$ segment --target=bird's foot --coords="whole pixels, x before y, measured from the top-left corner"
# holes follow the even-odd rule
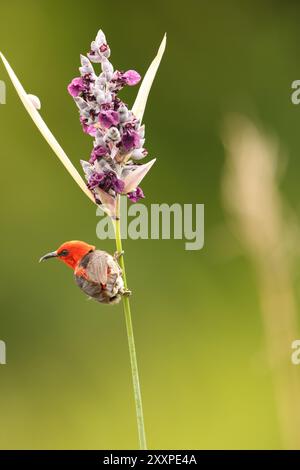
[[[120,252],[116,251],[113,256],[115,260],[117,260],[122,256],[124,255],[124,250],[123,250]]]
[[[128,289],[124,289],[122,293],[123,296],[128,297],[132,295],[132,291]]]

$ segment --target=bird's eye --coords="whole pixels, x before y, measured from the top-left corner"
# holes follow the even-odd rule
[[[69,254],[68,250],[65,249],[63,250],[59,253],[59,256],[67,256]]]

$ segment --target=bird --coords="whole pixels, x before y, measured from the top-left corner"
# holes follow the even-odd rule
[[[119,259],[125,252],[115,252],[113,256],[105,251],[99,250],[94,246],[82,241],[72,240],[64,243],[56,250],[48,253],[41,257],[39,263],[52,258],[57,258],[73,269],[75,281],[78,286],[88,297],[105,304],[115,304],[119,303],[122,297],[131,295],[131,291],[125,288],[122,274],[122,270],[118,262]]]

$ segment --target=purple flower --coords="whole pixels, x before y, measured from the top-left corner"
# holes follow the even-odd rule
[[[116,70],[113,75],[111,80],[110,81],[110,88],[113,92],[117,94],[126,84],[125,80],[123,78],[123,72]]]
[[[95,172],[89,177],[88,184],[89,189],[93,189],[99,187],[106,192],[109,192],[110,189],[114,190],[117,193],[122,193],[124,189],[124,182],[118,178],[114,171],[106,171],[102,173]]]
[[[108,45],[103,43],[99,48],[99,51],[103,54],[109,50],[109,46]]]
[[[86,133],[90,135],[91,136],[95,137],[97,132],[97,127],[96,129],[93,125],[89,125],[88,127],[87,125],[86,132]]]
[[[101,104],[101,111],[104,111],[111,110],[111,103],[107,102],[105,102]]]
[[[76,97],[82,92],[86,89],[86,87],[84,81],[82,77],[77,77],[72,80],[72,82],[68,85],[68,89],[67,87],[69,93],[72,97]]]
[[[81,116],[80,118],[80,122],[81,122],[84,133],[88,134],[94,137],[95,137],[97,132],[97,128],[96,128],[92,125],[88,125],[85,118]]]
[[[116,126],[119,122],[119,115],[116,111],[110,110],[104,110],[100,112],[99,117],[99,121],[102,127],[103,126],[105,128],[109,128],[112,126]]]
[[[128,198],[133,202],[136,202],[142,198],[145,198],[144,194],[141,188],[139,187],[137,187],[136,190],[133,191],[127,194]]]
[[[126,129],[123,134],[122,139],[122,144],[126,151],[129,151],[135,148],[139,148],[140,144],[140,138],[139,133],[132,129]]]
[[[91,154],[91,156],[89,161],[92,165],[98,158],[105,156],[106,155],[108,151],[107,147],[103,146],[104,145],[100,145],[95,147],[94,148]]]
[[[101,182],[104,178],[105,177],[104,173],[101,173],[93,172],[89,178],[88,180],[88,184],[87,185],[89,189],[93,189],[99,186]]]
[[[136,71],[132,70],[128,70],[127,72],[123,72],[118,70],[116,70],[113,75],[112,78],[111,83],[110,81],[113,90],[117,93],[119,91],[126,85],[132,86],[137,84],[140,81],[141,77]]]
[[[133,70],[129,70],[123,74],[122,77],[126,84],[130,86],[134,86],[135,85],[140,81],[141,77],[138,72],[137,72]]]

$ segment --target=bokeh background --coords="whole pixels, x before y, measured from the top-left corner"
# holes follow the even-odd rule
[[[144,74],[166,30],[168,34],[167,50],[150,95],[145,117],[149,155],[158,157],[156,165],[144,181],[145,203],[205,203],[205,247],[200,251],[185,251],[182,240],[128,240],[124,242],[129,283],[133,292],[132,307],[149,447],[158,449],[279,448],[283,446],[277,413],[272,376],[265,354],[265,337],[257,279],[251,261],[229,228],[221,191],[225,155],[220,135],[224,116],[231,111],[246,114],[277,135],[288,157],[280,191],[298,216],[300,211],[299,194],[300,107],[291,103],[291,82],[300,78],[300,56],[299,3],[295,1],[159,1],[95,2],[13,0],[0,3],[0,47],[28,91],[41,97],[43,117],[76,166],[89,155],[92,140],[81,132],[76,108],[65,87],[77,73],[80,53],[85,53],[100,27],[104,30],[112,49],[112,62],[117,69],[133,68]],[[0,448],[5,449],[98,449],[137,448],[137,439],[127,344],[122,305],[109,308],[87,300],[73,282],[71,271],[59,263],[38,264],[39,257],[68,239],[83,239],[109,251],[114,251],[114,241],[97,241],[95,208],[77,187],[38,132],[27,114],[1,65],[0,78],[7,83],[7,105],[0,105],[1,199],[1,294],[0,337],[7,345],[7,365],[0,367]],[[300,264],[294,251],[293,287],[296,301],[300,302]],[[132,104],[137,89],[123,92],[124,100]]]

